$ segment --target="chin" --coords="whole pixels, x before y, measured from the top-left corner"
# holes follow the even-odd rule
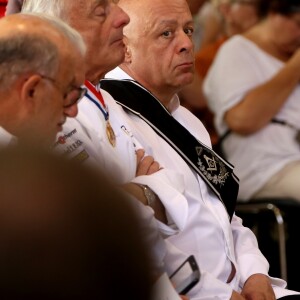
[[[110,57],[112,58],[105,60],[107,61],[106,72],[107,73],[117,67],[124,62],[124,58],[125,58],[124,52],[119,55],[116,55],[116,53],[113,54],[115,54],[114,57]]]
[[[190,74],[183,74],[180,79],[181,86],[184,86],[189,84],[192,83],[194,78],[194,74],[188,73]]]

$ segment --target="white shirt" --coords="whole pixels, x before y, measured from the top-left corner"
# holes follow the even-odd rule
[[[230,299],[233,289],[239,292],[249,276],[255,273],[268,274],[268,263],[259,250],[255,236],[250,230],[242,226],[241,219],[235,216],[230,224],[227,213],[223,205],[218,199],[208,188],[205,182],[190,168],[173,148],[155,133],[150,126],[134,114],[124,112],[124,116],[134,135],[149,154],[165,167],[177,173],[181,173],[184,178],[184,193],[188,206],[188,217],[185,216],[178,206],[177,212],[178,219],[185,218],[184,226],[179,233],[166,238],[167,253],[164,261],[169,273],[172,273],[184,258],[192,254],[194,255],[199,265],[201,273],[201,281],[187,294],[192,299]],[[185,127],[197,138],[207,146],[211,146],[209,135],[201,122],[187,110],[179,105],[178,97],[176,95],[171,101],[171,115]],[[289,291],[281,289],[287,285],[282,279],[272,279],[272,283],[278,287],[274,288],[277,297],[285,295]],[[107,78],[130,79],[119,67],[106,75]],[[231,261],[235,266],[237,271],[233,280],[227,284],[226,282],[231,271]]]
[[[215,123],[217,130],[220,135],[224,134],[228,128],[224,120],[224,113],[241,101],[248,91],[267,81],[275,75],[284,65],[284,63],[269,55],[259,48],[252,42],[242,36],[236,35],[223,44],[214,61],[204,82],[204,93],[208,100],[208,104],[215,115]],[[240,180],[239,198],[247,200],[265,184],[270,178],[287,164],[296,160],[300,160],[300,155],[299,146],[295,139],[296,130],[286,126],[269,122],[267,126],[253,134],[247,136],[243,136],[232,133],[223,141],[223,148],[227,158],[235,167],[235,172]],[[296,128],[300,129],[300,124],[299,120],[300,112],[300,85],[298,85],[275,117],[275,119],[282,120],[292,125]]]

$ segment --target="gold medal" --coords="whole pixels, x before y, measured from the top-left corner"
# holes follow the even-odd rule
[[[85,85],[87,88],[87,98],[91,100],[100,110],[104,117],[106,121],[106,134],[109,141],[112,146],[115,147],[116,145],[116,137],[114,131],[109,122],[109,115],[108,108],[101,93],[100,88],[98,91],[96,88],[92,83],[87,80],[85,80]]]
[[[111,126],[108,120],[106,123],[106,133],[109,141],[112,146],[115,147],[116,143],[116,137],[112,127]]]

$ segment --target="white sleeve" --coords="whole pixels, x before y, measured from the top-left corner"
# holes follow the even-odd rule
[[[219,50],[210,69],[204,81],[203,86],[204,93],[209,107],[215,115],[215,124],[220,134],[224,133],[227,127],[223,121],[224,113],[242,100],[242,99],[248,91],[259,84],[260,70],[257,66],[256,56],[253,53],[253,49],[245,39],[238,36],[235,36],[224,43]]]
[[[125,192],[127,195],[129,200],[132,204],[133,207],[136,211],[137,216],[139,217],[140,223],[140,227],[144,237],[145,237],[145,241],[147,246],[150,251],[152,261],[151,262],[152,270],[154,274],[160,274],[164,272],[164,263],[163,261],[165,257],[166,253],[166,247],[165,242],[160,233],[157,224],[157,220],[155,219],[153,210],[150,207],[146,206],[136,199],[130,194]]]
[[[163,273],[157,280],[152,290],[152,294],[151,299],[154,300],[181,300],[181,299],[175,290],[170,281],[166,273]]]
[[[187,199],[183,196],[184,188],[184,179],[182,175],[167,169],[163,169],[151,175],[145,175],[136,177],[131,181],[133,182],[146,185],[150,187],[157,195],[164,206],[167,214],[168,219],[170,223],[168,226],[158,221],[160,231],[163,235],[165,237],[178,233],[179,230],[183,230],[187,221],[188,213],[188,204]]]

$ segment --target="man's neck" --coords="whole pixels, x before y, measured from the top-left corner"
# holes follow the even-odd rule
[[[131,69],[129,68],[125,65],[121,65],[120,68],[132,78],[152,93],[164,106],[168,109],[170,103],[172,99],[175,95],[176,93],[172,87],[172,89],[164,88],[157,87],[150,83],[145,79],[137,74]]]
[[[104,78],[106,72],[100,71],[96,72],[92,70],[86,72],[86,80],[90,81],[93,85],[97,85],[100,81],[100,80]]]

